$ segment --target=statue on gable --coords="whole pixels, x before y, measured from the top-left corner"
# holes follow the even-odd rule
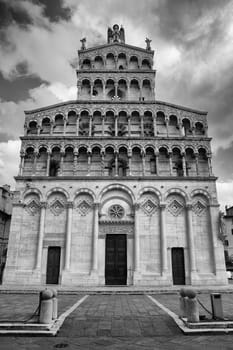
[[[86,48],[86,38],[84,38],[79,41],[82,43],[81,50],[85,50]]]
[[[125,32],[123,27],[121,25],[120,32],[120,39],[121,43],[125,43]]]
[[[115,24],[112,30],[109,26],[107,33],[107,41],[108,43],[119,42],[124,43],[125,41],[125,35],[124,28],[121,26],[120,30],[118,24]]]
[[[147,38],[146,39],[145,41],[147,46],[146,45],[146,50],[149,50],[150,52],[151,48],[150,44],[152,40],[151,40]]]

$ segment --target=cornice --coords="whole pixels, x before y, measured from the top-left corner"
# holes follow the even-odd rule
[[[158,106],[160,105],[179,109],[185,111],[194,113],[202,115],[207,115],[207,112],[205,111],[196,110],[191,108],[166,102],[157,100],[143,101],[114,101],[114,102],[107,100],[71,100],[63,102],[56,104],[47,106],[31,110],[24,111],[26,116],[33,113],[37,113],[49,110],[56,108],[61,108],[59,107],[67,106],[70,104],[74,105],[74,104],[78,105],[87,104],[99,104],[103,105],[107,104],[111,104],[112,106],[117,105],[127,104],[130,105],[153,105]]]
[[[156,176],[158,175],[150,176],[140,176],[142,177],[134,176],[123,177],[109,176],[74,176],[76,175],[68,176],[56,176],[58,177],[39,176],[35,175],[31,176],[16,176],[13,178],[17,181],[28,181],[32,183],[38,180],[41,181],[48,181],[52,182],[56,181],[72,180],[70,181],[78,180],[78,181],[82,180],[86,182],[95,181],[110,181],[108,180],[114,181],[129,182],[133,180],[140,182],[145,182],[149,181],[154,180],[154,182],[158,182],[166,180],[181,182],[188,182],[192,181],[199,182],[203,181],[205,182],[216,181],[218,178],[214,176],[188,176],[184,177],[170,176]]]
[[[84,50],[78,50],[78,54],[83,54],[91,52],[95,50],[107,48],[118,47],[120,47],[137,50],[137,51],[141,51],[141,52],[149,54],[153,56],[154,54],[154,50],[149,50],[145,49],[135,46],[123,43],[120,43],[116,42],[114,43],[110,43],[99,45],[89,48],[88,48]]]

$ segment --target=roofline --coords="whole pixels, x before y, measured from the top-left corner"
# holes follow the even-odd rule
[[[171,103],[166,102],[158,100],[156,100],[156,104],[167,105],[165,106],[173,107],[181,109],[185,111],[188,111],[204,115],[207,115],[208,113],[207,111],[203,111],[194,109],[189,107],[181,106],[183,105],[178,105]]]
[[[159,104],[170,107],[178,108],[185,111],[190,112],[191,112],[203,115],[207,115],[208,112],[204,111],[197,110],[187,107],[170,103],[162,101],[157,100],[155,101],[114,101],[114,104],[123,104],[127,103],[132,104],[136,104],[140,103],[144,105],[149,104],[155,104],[155,105]],[[68,100],[70,101],[61,102],[57,104],[47,106],[31,110],[24,111],[25,115],[29,115],[28,114],[41,112],[50,109],[60,107],[64,105],[73,104],[91,104],[89,103],[98,104],[103,104],[107,103],[108,104],[112,101],[94,100],[96,101],[82,100]]]
[[[92,51],[98,49],[100,49],[117,45],[118,46],[127,47],[133,49],[139,50],[145,53],[154,54],[154,50],[149,50],[145,49],[135,46],[127,44],[115,42],[115,43],[104,44],[96,46],[83,50],[78,50],[78,53],[84,53]]]

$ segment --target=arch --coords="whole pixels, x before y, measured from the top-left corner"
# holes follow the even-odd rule
[[[145,57],[142,61],[142,67],[140,68],[145,69],[151,69],[151,67],[150,60],[146,58]]]
[[[94,148],[98,148],[101,152],[102,148],[102,145],[100,144],[94,143],[96,144],[92,144],[91,146],[91,150],[92,152]]]
[[[25,198],[29,195],[31,194],[35,194],[38,195],[40,202],[43,201],[43,196],[40,190],[36,188],[28,188],[30,189],[26,189],[23,193],[22,198],[23,198],[23,202],[25,202]]]
[[[38,151],[39,153],[41,148],[47,149],[46,150],[48,153],[48,148],[49,150],[48,145],[44,144],[40,144],[38,147]]]
[[[144,148],[145,148],[145,152],[148,148],[151,149],[149,148],[153,149],[154,153],[156,150],[156,149],[154,145],[152,144],[146,144]]]
[[[143,148],[142,145],[138,144],[133,144],[132,146],[131,144],[131,148],[132,152],[135,148],[139,148],[142,153]]]
[[[104,63],[103,58],[101,55],[97,55],[94,59],[94,63],[95,69],[102,69],[104,67]]]
[[[42,121],[41,125],[40,134],[49,134],[51,129],[51,121],[50,117],[47,117],[47,116],[43,118]]]
[[[113,53],[107,53],[106,58],[106,68],[109,69],[114,69],[115,67],[115,58]]]
[[[87,69],[87,70],[91,69],[91,60],[88,58],[84,58],[82,62],[81,67],[83,70]]]
[[[198,122],[195,123],[195,135],[204,135],[205,133],[205,131],[203,123],[202,123],[198,121]]]
[[[103,97],[103,83],[102,79],[98,78],[97,78],[94,80],[93,91],[92,97],[98,99],[102,99]]]
[[[168,196],[173,194],[177,194],[183,197],[183,198],[186,204],[189,200],[189,196],[188,198],[187,192],[186,194],[182,189],[178,188],[172,188],[168,190],[167,190],[164,196],[164,199],[167,200]]]
[[[129,60],[129,69],[138,69],[139,67],[138,61],[138,57],[136,55],[132,55]]]
[[[116,184],[112,184],[108,185],[102,189],[98,196],[98,202],[102,202],[101,201],[105,193],[112,190],[122,190],[124,192],[128,193],[129,197],[130,196],[132,203],[135,203],[135,198],[134,194],[132,190],[126,186],[118,183],[114,183]]]
[[[31,120],[30,122],[29,120],[27,134],[37,134],[37,131],[38,125],[36,120]]]
[[[70,197],[67,191],[64,189],[60,187],[55,187],[51,189],[47,192],[45,198],[46,196],[46,200],[48,200],[51,195],[57,192],[61,193],[65,196],[67,201],[71,200],[70,199]]]
[[[161,203],[162,199],[162,195],[161,192],[157,189],[153,187],[149,186],[145,187],[144,187],[138,192],[137,201],[138,201],[144,193],[148,193],[149,192],[155,194],[158,198]]]
[[[127,64],[126,59],[126,54],[121,52],[121,53],[118,54],[118,68],[121,69],[125,69]]]
[[[96,197],[95,193],[91,190],[87,188],[81,188],[77,190],[76,190],[74,194],[71,199],[73,200],[71,201],[74,201],[76,197],[82,194],[88,194],[92,197],[93,201],[96,201]]]
[[[190,196],[192,200],[195,196],[200,195],[204,196],[207,200],[209,204],[211,203],[212,199],[212,198],[208,191],[201,189],[196,189],[192,191]]]

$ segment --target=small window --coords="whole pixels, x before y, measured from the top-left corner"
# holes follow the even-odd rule
[[[224,244],[225,246],[229,246],[229,241],[227,240],[225,240]]]
[[[233,229],[231,229],[231,232],[233,236]]]

